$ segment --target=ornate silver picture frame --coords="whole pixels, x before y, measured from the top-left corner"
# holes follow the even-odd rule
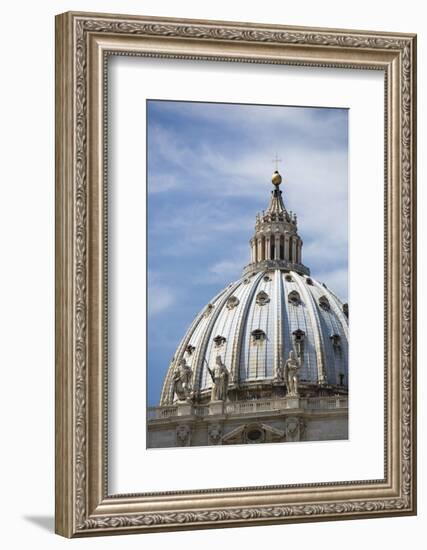
[[[281,523],[408,515],[416,514],[416,186],[416,36],[409,34],[278,26],[230,22],[187,20],[69,12],[56,17],[56,511],[56,533],[66,537],[244,526]],[[121,494],[110,494],[108,487],[107,264],[107,137],[108,59],[112,56],[132,56],[250,64],[254,71],[261,64],[382,71],[384,75],[384,223],[385,245],[384,279],[385,283],[385,365],[372,365],[384,372],[384,478],[374,479],[222,488]]]

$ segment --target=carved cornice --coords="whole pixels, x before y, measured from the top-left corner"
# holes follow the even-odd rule
[[[412,39],[399,36],[342,32],[293,30],[247,27],[242,25],[181,22],[153,22],[128,18],[86,17],[81,15],[74,18],[75,111],[74,116],[75,140],[74,165],[74,253],[75,257],[74,288],[74,434],[74,522],[79,533],[120,527],[185,526],[223,522],[232,524],[252,520],[278,520],[285,518],[332,517],[358,515],[376,515],[380,513],[409,509],[413,506],[414,476],[413,406],[414,288],[413,258],[414,244],[413,211],[414,207],[413,186],[413,85],[412,79],[414,58]],[[401,497],[339,503],[325,503],[267,507],[262,506],[189,512],[165,512],[108,516],[88,516],[86,470],[88,461],[87,452],[87,318],[88,306],[87,283],[87,154],[87,67],[88,37],[90,33],[111,33],[118,35],[168,37],[253,43],[263,43],[353,49],[396,51],[400,55],[401,163],[400,181],[401,209],[400,227],[401,251],[400,323],[401,331],[401,441]],[[374,69],[379,69],[375,64],[336,63],[319,61],[299,61],[285,60],[283,63],[312,66],[361,68],[365,66]],[[218,55],[210,60],[258,63],[282,63],[279,59],[248,58],[232,59]],[[175,57],[205,59],[201,56],[150,53],[154,57]],[[125,51],[116,51],[115,55],[136,55]]]
[[[354,514],[369,514],[374,516],[381,512],[403,510],[408,507],[408,501],[404,498],[373,500],[336,503],[308,504],[288,506],[260,507],[250,507],[235,509],[227,509],[190,512],[154,513],[100,517],[87,519],[82,526],[82,530],[89,530],[127,527],[160,526],[164,525],[173,526],[182,526],[200,523],[207,523],[214,524],[220,522],[243,522],[249,520],[261,520],[268,521],[286,518],[297,520],[320,517],[344,517],[348,515],[352,518]]]
[[[402,50],[411,48],[411,41],[400,37],[387,36],[379,34],[350,33],[346,31],[333,33],[325,31],[311,32],[292,30],[273,30],[266,28],[251,29],[236,23],[235,27],[231,22],[220,26],[206,20],[206,24],[178,23],[161,23],[138,21],[117,21],[100,18],[94,19],[80,19],[83,32],[107,33],[187,38],[270,43],[278,43],[294,45],[329,46],[344,48],[385,49]]]

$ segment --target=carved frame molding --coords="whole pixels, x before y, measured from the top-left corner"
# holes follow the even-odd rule
[[[56,17],[56,461],[56,532],[66,537],[323,520],[416,514],[416,426],[415,422],[416,300],[416,197],[415,193],[416,37],[409,34],[289,27],[230,22],[186,20],[69,12]],[[106,111],[106,60],[109,55],[132,55],[250,63],[266,63],[324,67],[366,68],[385,72],[386,273],[385,458],[385,479],[353,482],[274,486],[109,496],[107,488],[106,317]]]

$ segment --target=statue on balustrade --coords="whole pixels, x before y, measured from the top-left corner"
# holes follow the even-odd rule
[[[192,383],[192,371],[191,367],[187,364],[185,358],[182,358],[179,362],[177,367],[173,375],[173,387],[174,395],[178,401],[190,401],[193,396]]]
[[[287,391],[287,395],[295,397],[299,396],[298,389],[299,376],[298,372],[301,366],[301,362],[293,350],[291,350],[285,364],[285,372],[284,374]]]
[[[217,356],[216,359],[215,366],[211,370],[207,364],[208,371],[212,379],[211,401],[224,401],[227,399],[227,395],[229,380],[230,373],[225,365],[222,361],[221,356]]]

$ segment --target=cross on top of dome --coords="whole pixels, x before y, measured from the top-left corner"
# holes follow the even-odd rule
[[[272,162],[275,163],[276,167],[275,165],[276,173],[278,170],[278,163],[282,162],[282,159],[279,158],[277,152],[276,155],[274,159],[272,159]]]

